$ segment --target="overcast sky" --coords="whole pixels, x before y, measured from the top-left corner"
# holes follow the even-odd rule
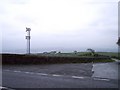
[[[32,28],[31,29],[31,52],[35,53],[36,52],[52,51],[55,50],[65,52],[71,52],[75,50],[80,51],[84,51],[88,48],[91,48],[97,51],[117,51],[117,47],[116,43],[118,38],[118,0],[0,0],[0,32],[2,32],[2,38],[1,42],[0,47],[2,47],[2,52],[5,53],[26,53],[26,38],[25,40],[26,32],[26,27]]]

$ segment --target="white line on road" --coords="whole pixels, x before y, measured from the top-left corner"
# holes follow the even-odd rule
[[[94,80],[98,80],[105,81],[111,81],[108,79],[104,79],[98,78],[94,78]]]
[[[28,73],[30,74],[34,74],[36,73],[30,72]]]
[[[20,71],[12,71],[15,72],[22,72]]]
[[[13,72],[17,73],[22,72],[20,73],[33,74],[41,75],[46,76],[51,74],[41,73],[30,72],[18,71],[13,71]],[[106,81],[111,81],[109,79],[99,78],[92,78],[95,80],[100,80],[103,81],[101,80]],[[72,78],[80,79],[84,79],[86,77],[74,76],[69,76]],[[51,76],[57,77],[64,76],[66,75],[62,75],[52,74]],[[13,70],[3,70],[6,71],[11,71]],[[0,86],[0,88],[1,88],[1,87]]]
[[[54,74],[51,76],[61,76],[63,75],[58,75]]]
[[[25,72],[23,73],[30,74],[30,72],[29,72]]]
[[[18,73],[18,72],[22,72],[27,74],[37,74],[37,75],[43,75],[43,76],[46,76],[50,74],[46,74],[46,73],[34,73],[34,72],[13,71],[13,72]],[[79,77],[79,76],[71,76],[72,78],[79,78],[79,79],[84,79],[84,77]],[[64,75],[57,75],[57,74],[52,74],[52,76],[54,76],[54,77],[60,77],[60,76],[64,76]],[[5,71],[10,71],[10,70],[5,70]],[[11,71],[12,71],[12,70]]]
[[[47,75],[49,74],[41,73],[37,73],[35,74],[42,75]]]
[[[74,76],[71,77],[73,78],[84,79],[84,77]]]
[[[0,89],[3,90],[1,89],[6,90],[15,90],[13,89],[12,89],[5,87],[0,86]]]
[[[5,87],[4,87],[0,86],[0,89],[7,88]]]

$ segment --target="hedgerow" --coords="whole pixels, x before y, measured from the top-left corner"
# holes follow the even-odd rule
[[[60,56],[42,56],[30,55],[26,55],[12,54],[2,54],[2,62],[3,66],[5,64],[48,64],[63,63],[87,63],[94,62],[98,62],[102,61],[102,62],[106,61],[104,62],[111,61],[111,58],[106,56],[92,57],[87,57],[89,56],[85,57],[80,56],[78,57],[68,57],[62,56],[64,57]]]

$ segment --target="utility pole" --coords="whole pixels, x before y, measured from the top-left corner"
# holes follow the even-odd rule
[[[27,37],[26,35],[27,43],[27,54],[30,54],[30,37],[31,39],[30,34],[31,29],[26,27]]]

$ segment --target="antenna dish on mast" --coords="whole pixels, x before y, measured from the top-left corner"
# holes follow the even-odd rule
[[[26,32],[29,31],[31,31],[31,29],[26,27]]]

